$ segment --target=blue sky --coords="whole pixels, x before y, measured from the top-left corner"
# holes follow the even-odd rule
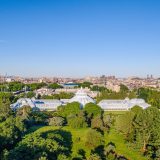
[[[145,76],[149,74],[160,76],[160,0],[51,0],[0,0],[0,74],[4,74],[26,76],[52,76],[75,77],[82,77],[88,75],[115,75],[120,77],[129,76]]]

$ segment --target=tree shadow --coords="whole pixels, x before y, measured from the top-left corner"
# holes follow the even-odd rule
[[[45,125],[33,125],[32,127],[28,128],[28,129],[25,134],[25,136],[28,134],[30,134],[34,132],[43,127],[45,127]]]
[[[96,131],[102,134],[103,135],[104,135],[104,131],[100,128],[93,128],[97,130]]]
[[[116,160],[128,160],[128,159],[121,155],[119,157],[119,154],[116,158],[118,159]]]
[[[105,154],[104,153],[104,145],[101,145],[95,148],[95,149],[91,151],[92,154],[96,154],[100,156],[102,160],[105,160],[106,158]]]
[[[61,129],[55,129],[57,130],[53,130],[42,133],[42,137],[45,138],[50,137],[48,138],[52,138],[58,142],[58,143],[68,149],[67,150],[64,154],[66,154],[68,157],[71,153],[72,146],[73,144],[72,140],[72,136],[71,132],[66,131]],[[59,136],[60,134],[60,138]]]
[[[56,160],[59,154],[60,155],[64,155],[68,157],[71,155],[72,141],[72,136],[70,132],[62,130],[57,130],[43,132],[41,133],[31,134],[31,137],[28,135],[26,141],[24,141],[18,144],[14,149],[10,151],[8,156],[8,160],[19,160],[23,159],[27,160],[34,159],[38,159],[42,157],[45,157],[51,160]],[[28,138],[31,139],[33,140],[31,141],[27,140]],[[48,143],[49,141],[49,145]]]
[[[84,160],[85,158],[86,160],[86,152],[82,149],[81,148],[78,152],[78,154],[80,154]]]
[[[108,146],[112,146],[116,148],[116,147],[115,143],[111,142],[110,142],[106,145]]]

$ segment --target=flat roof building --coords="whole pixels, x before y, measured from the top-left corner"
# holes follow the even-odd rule
[[[129,99],[127,98],[123,100],[103,100],[98,103],[98,104],[103,110],[108,111],[106,110],[115,111],[121,111],[125,110],[123,111],[129,110],[135,106],[138,106],[144,109],[148,108],[150,105],[146,103],[143,99]]]

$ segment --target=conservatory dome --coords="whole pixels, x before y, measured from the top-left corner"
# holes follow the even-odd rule
[[[86,92],[81,88],[82,89],[78,90],[75,96],[69,100],[70,104],[72,102],[79,102],[82,106],[82,107],[86,105],[88,103],[95,103],[95,100],[93,99],[89,96],[88,96]]]

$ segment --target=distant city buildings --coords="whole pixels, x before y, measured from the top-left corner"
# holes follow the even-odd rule
[[[38,83],[48,83],[46,84],[53,83],[58,83],[62,85],[64,89],[73,89],[77,87],[77,83],[90,82],[94,85],[102,86],[107,88],[110,90],[117,92],[119,92],[120,88],[120,85],[123,84],[125,85],[131,90],[143,87],[147,87],[156,89],[160,89],[160,78],[154,78],[153,75],[147,75],[146,78],[133,77],[123,78],[117,78],[114,76],[107,76],[103,75],[99,77],[96,77],[90,76],[83,78],[69,78],[53,77],[49,77],[31,78],[27,78],[16,76],[0,76],[0,83],[4,83],[4,82],[8,83],[12,82],[17,81],[21,82],[25,84]]]
[[[46,88],[42,87],[44,88],[41,88],[35,91],[36,95],[36,96],[41,95],[42,96],[46,95],[50,95],[54,94],[54,90],[52,89]]]

